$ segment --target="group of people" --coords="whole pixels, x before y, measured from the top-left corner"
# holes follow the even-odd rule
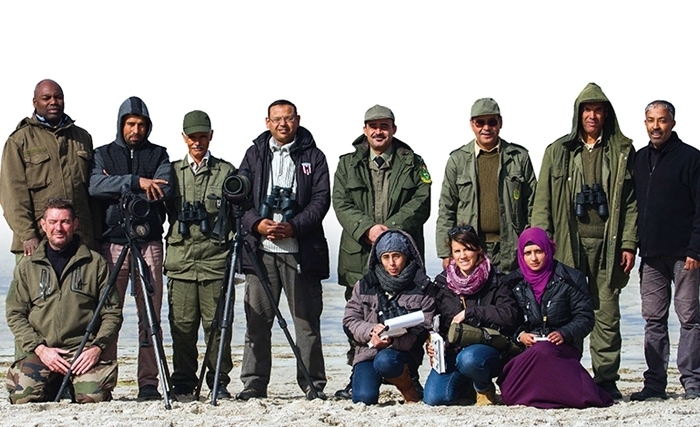
[[[124,246],[134,239],[150,270],[153,291],[146,295],[135,286],[139,319],[138,398],[159,399],[157,357],[149,335],[144,303],[148,297],[159,314],[165,273],[173,348],[172,392],[177,395],[193,394],[198,384],[197,340],[200,324],[218,348],[220,335],[213,327],[231,248],[211,236],[222,204],[222,188],[228,176],[241,174],[249,197],[239,223],[254,259],[242,252],[242,271],[246,276],[244,304],[247,325],[240,378],[244,385],[236,399],[266,398],[271,372],[271,329],[282,290],[288,299],[301,366],[297,366],[297,383],[308,399],[325,397],[326,376],[321,344],[322,280],[329,277],[329,252],[322,221],[332,205],[342,229],[338,259],[338,283],[346,287],[343,326],[349,341],[350,382],[334,396],[376,404],[382,382],[394,384],[407,402],[423,400],[432,405],[472,401],[481,406],[497,402],[495,377],[504,403],[545,407],[606,406],[623,397],[617,387],[621,347],[619,298],[639,251],[647,369],[643,388],[630,399],[666,398],[669,343],[667,322],[671,295],[681,324],[678,363],[686,398],[700,397],[700,316],[698,296],[700,278],[700,152],[682,142],[674,131],[676,109],[667,101],[654,101],[646,107],[644,119],[651,142],[638,153],[621,131],[612,105],[599,86],[589,83],[575,100],[572,131],[547,147],[538,180],[526,149],[499,137],[504,122],[497,102],[489,97],[477,100],[472,107],[470,124],[476,138],[449,154],[440,196],[436,232],[437,253],[444,269],[433,281],[426,273],[423,228],[430,215],[431,176],[421,156],[396,136],[396,120],[391,109],[376,104],[365,112],[363,133],[353,141],[354,151],[340,157],[331,191],[328,163],[291,101],[277,100],[268,107],[265,131],[254,140],[238,169],[209,152],[213,132],[209,115],[197,109],[184,116],[182,134],[188,154],[171,163],[165,148],[148,141],[152,125],[145,102],[133,96],[119,108],[116,141],[93,150],[92,137],[64,113],[63,91],[55,81],[43,80],[35,87],[33,116],[23,120],[7,141],[2,154],[0,202],[13,234],[12,250],[18,260],[7,300],[7,321],[16,339],[16,360],[8,372],[8,389],[12,403],[53,399],[57,384],[72,365],[74,397],[78,402],[108,400],[116,383],[117,338],[129,279],[129,261],[114,273]],[[206,383],[221,398],[230,398],[231,336],[225,337],[220,376],[213,375],[217,354],[208,353]],[[124,193],[148,200],[149,208],[137,237],[124,225]],[[101,321],[79,357],[72,359],[107,284],[111,270],[117,283],[97,315]],[[421,311],[424,320],[399,335],[386,333],[390,317]],[[432,369],[423,389],[417,372],[425,354],[445,357],[444,373]],[[584,338],[589,335],[593,377],[580,365]],[[442,350],[426,343],[432,330],[447,342]],[[260,281],[268,282],[273,298],[269,298]]]

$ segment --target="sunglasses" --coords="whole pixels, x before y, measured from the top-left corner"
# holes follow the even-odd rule
[[[476,234],[475,228],[470,225],[462,225],[460,226],[454,227],[448,231],[448,235],[451,239],[455,236],[460,233],[469,233]]]
[[[481,128],[488,124],[489,127],[496,127],[500,124],[499,123],[498,119],[494,118],[491,118],[487,120],[483,119],[472,119],[472,122],[477,126],[475,127]]]

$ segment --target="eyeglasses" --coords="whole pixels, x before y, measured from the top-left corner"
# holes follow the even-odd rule
[[[269,118],[269,119],[272,123],[277,124],[283,121],[289,123],[293,123],[297,120],[297,116],[287,116],[285,117],[281,117]]]
[[[487,120],[483,119],[472,119],[472,122],[477,126],[475,127],[481,128],[488,124],[489,127],[497,127],[499,124],[499,120],[495,118],[491,118]]]
[[[448,235],[451,239],[452,238],[458,234],[461,233],[469,233],[476,234],[476,232],[473,226],[469,225],[459,225],[461,226],[454,227],[448,231]]]

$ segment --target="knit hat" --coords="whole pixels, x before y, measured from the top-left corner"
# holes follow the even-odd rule
[[[211,122],[209,116],[204,112],[199,110],[195,110],[186,114],[183,121],[183,131],[185,135],[191,135],[195,133],[202,132],[211,132]]]
[[[500,115],[500,109],[497,103],[494,99],[490,98],[484,98],[476,100],[473,105],[471,111],[471,118],[487,115]]]
[[[374,120],[391,119],[392,121],[395,120],[393,112],[389,108],[379,105],[375,105],[366,111],[364,121],[366,122]]]
[[[375,247],[375,252],[378,258],[383,254],[389,252],[399,252],[406,255],[411,255],[410,243],[402,233],[398,232],[389,232],[381,236]]]

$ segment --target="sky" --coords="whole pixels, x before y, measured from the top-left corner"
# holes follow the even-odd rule
[[[2,60],[0,138],[10,134],[22,118],[31,115],[33,88],[43,78],[55,79],[64,89],[66,113],[91,134],[96,148],[115,139],[118,106],[129,96],[140,96],[148,106],[153,123],[150,140],[167,148],[172,160],[184,157],[187,149],[180,135],[184,113],[199,108],[210,115],[215,133],[211,146],[212,154],[238,165],[252,140],[262,132],[268,104],[277,99],[288,99],[297,105],[302,125],[311,131],[334,173],[339,156],[352,150],[351,142],[362,132],[364,112],[375,103],[390,107],[396,115],[397,137],[422,155],[433,179],[431,216],[425,226],[427,263],[436,263],[434,231],[442,176],[449,153],[474,138],[469,123],[470,106],[477,98],[492,97],[499,103],[503,118],[502,138],[526,147],[538,173],[545,146],[570,131],[574,99],[589,81],[598,83],[612,102],[623,132],[641,149],[649,141],[643,124],[645,104],[660,97],[676,106],[677,131],[682,140],[700,148],[700,129],[692,124],[692,117],[700,117],[697,52],[700,33],[693,2],[670,1],[623,2],[591,0],[584,2],[540,1],[352,1],[170,1],[38,1],[0,3],[0,56]],[[331,251],[331,271],[336,269],[340,227],[331,208],[324,222]],[[9,250],[9,228],[0,220],[0,236]]]

